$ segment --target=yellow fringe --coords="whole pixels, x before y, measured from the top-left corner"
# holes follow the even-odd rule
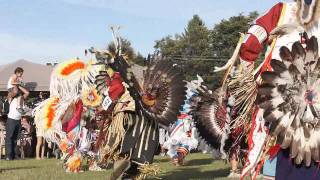
[[[238,108],[238,114],[236,118],[237,119],[232,120],[233,124],[230,128],[233,129],[240,127],[243,127],[244,131],[243,135],[250,131],[250,126],[247,125],[251,123],[251,118],[253,111],[253,107],[254,107],[257,94],[257,85],[255,81],[254,77],[252,73],[254,69],[254,65],[251,65],[246,72],[243,71],[239,73],[236,77],[236,78],[229,80],[228,85],[228,86],[230,90],[230,95],[232,95],[235,99],[235,104],[234,106]]]
[[[124,112],[120,112],[113,118],[110,125],[108,129],[108,134],[107,138],[115,138],[113,144],[110,146],[107,141],[105,146],[103,147],[102,154],[104,161],[108,161],[111,157],[112,160],[116,160],[119,155],[119,148],[123,139],[125,132],[125,130],[123,126],[124,120]]]
[[[154,179],[162,179],[158,177],[156,177],[161,171],[160,167],[158,165],[150,164],[144,164],[146,165],[139,166],[138,169],[140,173],[135,179],[138,180],[140,180],[152,177]]]
[[[118,101],[120,102],[116,104],[114,108],[112,116],[112,120],[109,126],[107,131],[108,133],[108,138],[115,138],[113,143],[110,147],[107,141],[106,145],[102,148],[102,156],[103,161],[109,161],[110,159],[114,160],[114,161],[119,159],[119,152],[125,133],[124,124],[127,124],[129,117],[129,115],[123,111],[134,111],[135,109],[135,103],[133,99],[127,90],[125,90],[125,92]]]
[[[67,165],[67,171],[76,173],[80,171],[81,163],[81,155],[77,153],[73,155],[67,160],[66,167]]]

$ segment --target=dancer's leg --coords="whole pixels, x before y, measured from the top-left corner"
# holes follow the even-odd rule
[[[42,142],[43,138],[40,136],[37,137],[36,153],[36,159],[41,159],[40,156],[40,151],[42,146]]]

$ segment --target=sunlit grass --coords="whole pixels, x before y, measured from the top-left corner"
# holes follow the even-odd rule
[[[52,180],[106,180],[109,175],[110,175],[111,171],[110,169],[100,172],[92,172],[88,171],[76,174],[70,173],[65,173],[62,167],[62,162],[58,160],[52,159],[42,160],[26,159],[28,160],[22,160],[10,161],[0,160],[0,180],[5,180]],[[229,172],[227,164],[223,161],[217,160],[213,160],[210,155],[198,153],[194,153],[187,156],[187,161],[185,166],[176,167],[172,165],[168,157],[164,157],[156,156],[154,163],[158,164],[161,168],[161,172],[158,177],[164,179],[180,180],[193,179],[226,179],[222,177],[227,176]]]

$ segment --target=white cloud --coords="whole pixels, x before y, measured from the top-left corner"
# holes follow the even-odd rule
[[[11,34],[5,33],[0,33],[0,47],[1,51],[0,56],[0,64],[4,64],[10,62],[20,59],[24,59],[29,60],[35,62],[44,63],[49,62],[60,61],[69,59],[83,56],[84,52],[84,49],[89,47],[87,45],[70,43],[71,42],[60,42],[54,39],[49,38],[45,39],[21,36],[16,36]]]

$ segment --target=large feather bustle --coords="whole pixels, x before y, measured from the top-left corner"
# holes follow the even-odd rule
[[[136,105],[135,105],[137,113],[141,115],[146,116],[148,120],[153,120],[165,126],[167,126],[175,121],[179,112],[180,107],[184,102],[186,89],[182,73],[170,63],[163,60],[149,66],[147,70],[145,70],[142,81],[136,78],[132,71],[131,66],[126,59],[126,57],[121,54],[121,49],[116,50],[118,51],[114,54],[111,61],[105,61],[108,57],[107,53],[102,53],[96,49],[92,49],[91,53],[95,53],[97,60],[101,63],[119,73],[124,82],[128,85],[127,89],[132,97],[135,101]],[[109,78],[107,73],[101,71],[98,76],[96,76],[96,83],[98,92],[102,94],[107,88],[105,84],[105,79]]]
[[[146,118],[154,120],[162,125],[167,126],[175,121],[179,113],[179,110],[185,99],[185,91],[186,89],[183,75],[179,69],[168,62],[163,60],[160,60],[154,64],[150,65],[144,73],[142,82],[136,78],[132,71],[130,64],[126,61],[122,55],[116,55],[113,63],[107,64],[107,66],[112,68],[114,71],[119,72],[125,83],[128,84],[128,90],[136,103],[136,109],[138,113],[148,117]],[[107,88],[103,85],[103,79],[108,78],[106,73],[100,72],[99,76],[96,77],[97,88],[100,93]]]
[[[185,96],[186,85],[184,81],[184,77],[178,68],[174,66],[170,63],[163,60],[161,63],[161,61],[157,62],[146,69],[143,80],[142,85],[142,94],[151,98],[155,98],[155,103],[151,107],[143,103],[143,108],[150,113],[151,116],[156,117],[161,124],[168,125],[173,122],[176,117],[181,105],[184,104]]]
[[[202,138],[212,147],[219,150],[222,155],[222,158],[226,158],[228,153],[229,145],[226,141],[229,139],[230,129],[230,121],[227,110],[227,107],[219,103],[219,90],[212,93],[202,82],[194,90],[198,94],[190,99],[190,107],[191,111],[190,112],[195,122],[195,124],[201,138]]]
[[[320,83],[319,79],[320,75],[319,66],[318,43],[317,38],[313,37],[306,40],[306,44],[305,48],[300,42],[293,43],[291,52],[287,47],[280,47],[280,56],[282,61],[273,59],[270,64],[274,72],[263,72],[261,77],[263,81],[257,90],[260,97],[258,103],[258,107],[265,109],[264,117],[267,122],[270,122],[273,127],[270,131],[273,136],[277,136],[282,148],[290,148],[291,152],[291,157],[295,159],[294,163],[299,164],[303,163],[307,166],[311,165],[312,161],[319,161],[320,155],[320,131],[318,123],[319,119],[320,101]]]
[[[66,138],[67,134],[62,130],[62,125],[64,122],[69,120],[73,113],[72,107],[81,97],[81,95],[85,95],[87,91],[94,87],[94,80],[95,76],[100,72],[98,71],[103,71],[104,66],[100,65],[96,65],[96,62],[94,61],[85,62],[77,59],[63,62],[57,65],[52,73],[50,81],[50,98],[38,104],[36,108],[34,109],[35,123],[38,131],[42,131],[45,138],[49,141],[56,142],[58,143],[61,139]],[[96,105],[100,103],[96,101],[92,101],[91,105]]]

